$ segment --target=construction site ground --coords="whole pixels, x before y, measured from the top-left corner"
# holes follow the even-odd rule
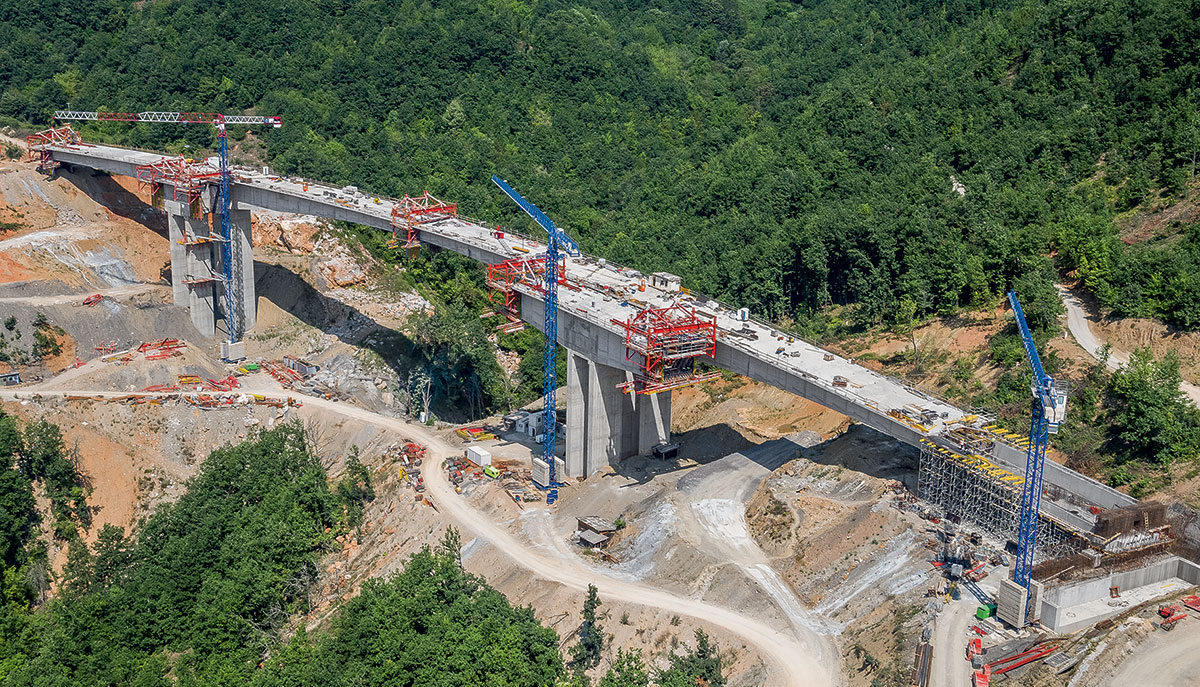
[[[304,357],[323,367],[316,382],[343,393],[341,402],[284,388],[266,372],[243,375],[231,406],[207,410],[168,396],[159,403],[132,403],[120,397],[188,375],[221,380],[233,371],[217,359],[219,341],[196,336],[184,309],[171,304],[167,238],[132,182],[102,175],[69,181],[44,178],[25,163],[0,162],[0,220],[20,225],[0,235],[0,311],[16,318],[24,335],[14,346],[28,347],[39,312],[62,330],[60,355],[21,366],[30,384],[0,390],[4,410],[30,420],[43,417],[60,425],[93,489],[94,524],[85,540],[109,522],[129,529],[155,505],[178,498],[208,451],[280,422],[303,421],[327,469],[336,476],[354,445],[374,476],[377,498],[368,506],[365,524],[324,560],[312,612],[295,622],[316,628],[368,579],[396,571],[415,549],[438,542],[449,524],[462,530],[464,565],[568,638],[575,629],[588,583],[601,590],[601,622],[612,641],[600,674],[619,647],[640,647],[655,661],[703,628],[728,652],[730,685],[870,685],[906,681],[923,627],[934,627],[934,685],[967,685],[969,670],[962,654],[977,601],[967,593],[943,609],[930,550],[931,526],[908,507],[916,473],[916,453],[831,411],[776,389],[734,377],[673,392],[673,430],[682,458],[670,463],[635,457],[564,488],[558,504],[515,503],[495,480],[472,476],[458,495],[438,463],[466,446],[450,426],[426,427],[405,422],[399,391],[406,370],[394,343],[411,315],[430,307],[420,296],[386,290],[368,256],[311,218],[255,215],[258,324],[246,342],[250,360]],[[1002,322],[994,312],[964,322],[928,324],[917,336],[952,355],[978,356]],[[430,447],[424,471],[429,507],[403,482],[391,448],[410,438]],[[593,515],[626,523],[601,555],[571,541],[577,517]],[[173,336],[185,343],[172,358],[105,362],[97,347],[111,342],[117,351]],[[482,444],[521,471],[541,449],[526,437],[506,434]],[[905,350],[904,337],[847,343],[846,355],[897,356]],[[253,393],[297,400],[301,406],[271,407],[248,400]],[[1146,642],[1147,650],[1167,658],[1174,645]],[[1171,670],[1195,649],[1180,641]],[[1000,568],[981,584],[989,592],[1006,572]],[[51,561],[60,568],[66,554],[56,546]],[[94,307],[82,303],[95,292],[104,296]],[[1169,640],[1200,635],[1184,629]]]

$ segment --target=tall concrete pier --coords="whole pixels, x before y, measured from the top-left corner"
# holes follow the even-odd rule
[[[625,370],[598,363],[568,349],[567,377],[566,440],[566,473],[571,476],[588,475],[602,467],[632,456],[649,454],[654,446],[669,439],[671,392],[667,391],[652,395],[635,395],[625,393],[617,386],[632,379],[632,374]]]
[[[192,321],[198,332],[209,337],[216,336],[218,320],[225,320],[225,334],[232,327],[238,340],[256,324],[256,300],[251,233],[251,210],[236,205],[231,214],[234,242],[231,247],[234,279],[229,285],[224,280],[223,243],[221,239],[219,219],[212,211],[211,198],[205,198],[197,218],[186,203],[165,199],[162,207],[166,214],[170,248],[173,300],[175,304],[188,307]],[[226,288],[231,290],[236,303],[232,317],[226,312]]]

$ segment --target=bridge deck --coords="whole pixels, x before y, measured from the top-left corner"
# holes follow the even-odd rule
[[[702,297],[663,291],[637,273],[589,256],[567,259],[567,276],[574,289],[560,289],[560,343],[598,361],[630,370],[634,367],[624,361],[623,332],[611,319],[626,320],[644,307],[665,307],[682,300],[716,317],[720,333],[715,361],[716,365],[779,387],[836,410],[915,447],[923,437],[956,451],[958,447],[943,435],[952,425],[985,425],[987,420],[889,377],[856,364],[820,348],[759,321],[740,321],[734,309]],[[234,198],[239,204],[286,212],[298,212],[390,230],[394,200],[345,191],[321,184],[273,176],[240,168],[235,171]],[[544,250],[544,245],[530,238],[495,229],[459,216],[421,225],[420,240],[489,263],[534,255]],[[56,160],[132,176],[134,166],[158,160],[163,155],[115,147],[88,144],[76,148],[52,148]],[[522,317],[532,325],[541,328],[541,298],[535,289],[518,286],[524,297]],[[889,410],[906,408],[933,411],[937,419],[930,421],[903,420],[888,416]],[[607,287],[629,292],[631,299],[623,301],[608,295]],[[1131,499],[1099,484],[1109,498]],[[835,375],[848,379],[848,386],[833,386]],[[1008,446],[1008,458],[1015,458],[1017,446]],[[740,331],[751,331],[753,336],[739,336]],[[1019,475],[1023,466],[1012,466]]]

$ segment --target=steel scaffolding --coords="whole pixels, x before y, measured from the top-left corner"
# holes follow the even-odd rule
[[[614,319],[610,321],[625,329],[626,359],[639,362],[641,369],[633,382],[619,385],[626,393],[651,394],[718,378],[720,372],[698,373],[695,366],[696,359],[704,357],[711,359],[715,352],[716,336],[716,323],[713,317],[698,314],[696,310],[677,303],[667,308],[648,308],[625,321]]]
[[[1024,478],[979,455],[958,453],[923,440],[920,458],[917,489],[918,497],[942,509],[949,520],[967,522],[1002,540],[1014,540],[1018,530],[1022,488],[1025,482]],[[1037,544],[1039,557],[1053,558],[1073,552],[1079,547],[1073,543],[1079,541],[1073,532],[1063,524],[1042,515]]]
[[[389,243],[390,248],[402,248],[410,250],[417,248],[419,235],[418,230],[421,225],[447,218],[457,217],[457,203],[446,203],[430,195],[426,190],[421,196],[413,197],[406,195],[393,206],[391,223],[393,228],[393,235]],[[404,231],[403,242],[397,230]]]

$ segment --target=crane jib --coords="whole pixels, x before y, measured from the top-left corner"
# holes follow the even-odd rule
[[[278,128],[282,125],[282,118],[278,116],[236,115],[226,115],[218,113],[178,112],[154,112],[150,111],[137,113],[119,112],[85,111],[60,110],[54,112],[54,118],[60,120],[141,122],[156,123],[201,124],[233,124],[256,125],[263,124]]]

